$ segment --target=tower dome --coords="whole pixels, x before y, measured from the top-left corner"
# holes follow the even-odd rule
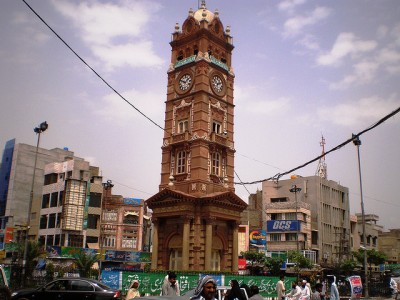
[[[214,18],[214,13],[206,9],[205,1],[203,0],[201,6],[193,15],[196,20],[200,22],[200,21],[205,20],[210,23]]]

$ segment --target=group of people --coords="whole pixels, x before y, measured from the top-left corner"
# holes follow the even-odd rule
[[[226,292],[224,299],[227,300],[263,300],[263,297],[259,293],[259,288],[255,284],[249,287],[243,283],[240,287],[237,280],[231,280],[230,285],[231,289]],[[217,289],[217,282],[212,276],[204,276],[198,283],[191,300],[215,300]],[[161,294],[163,296],[180,296],[180,289],[176,274],[173,272],[169,272],[164,279]],[[137,297],[140,297],[139,288],[139,280],[133,280],[127,292],[125,300],[130,300]],[[243,291],[246,290],[247,298]]]
[[[312,292],[311,287],[307,280],[303,280],[298,283],[292,281],[292,288],[289,293],[286,293],[284,282],[284,276],[280,276],[280,280],[277,282],[276,289],[278,297],[278,300],[285,300],[286,298],[290,300],[327,300],[327,293],[326,282],[315,284],[315,292]],[[340,300],[339,293],[334,277],[330,289],[330,300]]]

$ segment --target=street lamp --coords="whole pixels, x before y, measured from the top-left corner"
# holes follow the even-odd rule
[[[361,204],[362,222],[363,234],[364,256],[364,266],[365,288],[365,298],[369,297],[368,281],[367,262],[366,236],[365,221],[365,214],[363,196],[362,180],[361,173],[360,152],[359,147],[360,149],[361,142],[358,135],[356,135],[352,134],[353,142],[353,143],[357,148],[358,165],[359,173],[359,180],[360,190]]]
[[[301,188],[296,185],[293,185],[291,189],[289,191],[295,194],[295,204],[296,224],[296,238],[297,252],[299,252],[299,229],[298,214],[298,206],[297,197],[297,193],[301,191]]]
[[[22,272],[23,278],[23,280],[25,280],[26,268],[27,259],[28,247],[28,241],[31,219],[31,213],[34,191],[34,186],[36,170],[37,161],[40,138],[41,133],[47,130],[48,126],[47,122],[45,121],[46,122],[42,122],[39,126],[34,128],[34,132],[38,135],[35,154],[35,158],[33,170],[33,175],[30,193],[30,196],[28,206],[28,213],[26,226],[25,243],[24,247],[23,266]]]
[[[99,239],[100,245],[100,251],[99,270],[99,279],[101,279],[102,262],[103,258],[103,214],[103,203],[105,208],[106,206],[106,202],[105,197],[108,197],[108,192],[106,196],[105,196],[103,192],[101,207],[100,227],[100,235]],[[112,184],[112,180],[107,180],[107,182],[103,184],[103,187],[105,191],[106,192],[111,189],[114,185]]]

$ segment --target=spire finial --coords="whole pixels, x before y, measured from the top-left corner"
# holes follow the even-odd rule
[[[205,0],[202,0],[201,7],[202,9],[206,9],[206,4]]]

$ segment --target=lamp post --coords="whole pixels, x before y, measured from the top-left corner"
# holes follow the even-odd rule
[[[361,204],[362,222],[363,234],[364,256],[364,266],[365,288],[365,298],[369,297],[368,279],[367,264],[367,256],[366,239],[365,218],[365,214],[363,196],[362,180],[361,173],[360,152],[359,147],[360,149],[361,142],[359,138],[359,136],[352,134],[353,139],[353,143],[357,148],[358,167],[359,173],[359,180],[360,190]]]
[[[107,195],[103,195],[106,193],[103,193],[101,207],[100,227],[100,234],[99,238],[100,248],[99,270],[99,279],[101,279],[102,264],[103,256],[103,227],[104,229],[103,218],[104,214],[103,213],[103,205],[105,209],[106,208],[107,200],[106,202],[105,197],[108,197],[108,190],[110,190],[114,185],[112,184],[112,180],[107,180],[107,182],[103,184],[104,191],[107,192]]]
[[[297,185],[293,185],[291,189],[289,191],[295,194],[295,205],[296,223],[296,238],[297,252],[299,252],[299,230],[298,213],[298,206],[297,197],[297,193],[301,191],[301,188],[297,187]]]
[[[39,126],[34,128],[34,132],[38,135],[37,141],[33,171],[33,175],[30,193],[30,196],[28,204],[28,213],[26,227],[25,242],[24,249],[23,262],[23,266],[22,271],[23,279],[25,282],[26,268],[27,263],[28,245],[28,240],[30,227],[31,217],[31,212],[34,193],[34,186],[36,170],[37,161],[40,138],[41,133],[48,129],[48,125],[46,121],[43,121]]]

